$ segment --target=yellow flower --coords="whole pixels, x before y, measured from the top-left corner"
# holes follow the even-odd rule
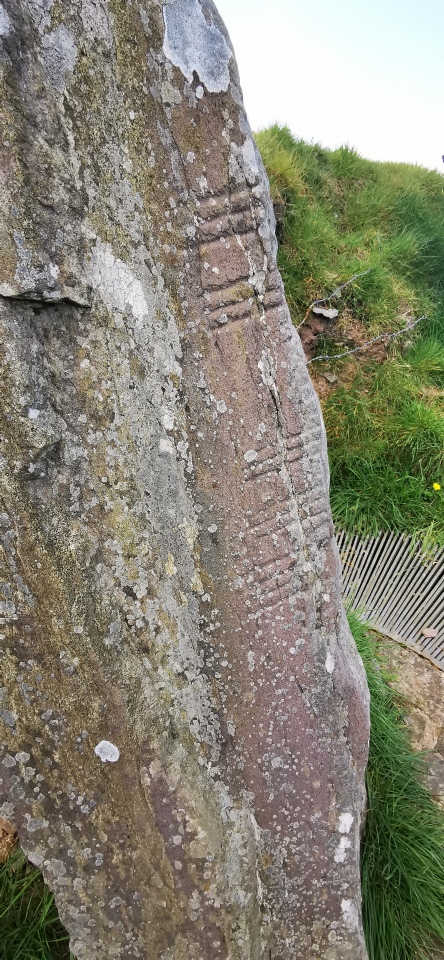
[[[440,484],[436,482],[434,483],[433,484],[433,489],[437,491],[439,491],[441,488]]]

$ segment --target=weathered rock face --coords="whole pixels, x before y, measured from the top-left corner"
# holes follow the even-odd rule
[[[427,752],[429,772],[426,781],[427,787],[437,803],[444,809],[444,718],[443,714],[444,692],[444,672],[426,658],[406,646],[397,643],[387,638],[383,638],[383,656],[395,678],[394,687],[406,700],[406,721],[409,725],[412,742],[415,750]]]
[[[0,272],[2,447],[1,530],[4,571],[1,713],[3,719],[0,816],[16,824],[24,851],[44,870],[78,958],[150,957],[165,960],[248,960],[365,957],[359,913],[358,847],[368,729],[366,691],[362,670],[344,622],[328,501],[328,474],[321,418],[276,270],[274,228],[265,175],[245,118],[234,57],[228,36],[210,0],[4,0],[0,6],[2,141]]]

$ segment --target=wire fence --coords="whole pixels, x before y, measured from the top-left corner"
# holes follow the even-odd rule
[[[429,318],[425,315],[410,323],[407,327],[400,330],[388,333],[382,333],[370,339],[363,344],[340,353],[331,355],[325,354],[314,357],[306,362],[307,366],[315,362],[336,360],[362,351],[378,341],[385,340],[389,341],[411,331],[421,322]],[[371,267],[366,270],[355,274],[342,284],[337,287],[332,293],[325,297],[317,299],[310,304],[301,323],[296,326],[297,331],[304,325],[311,311],[316,307],[341,297],[342,291],[357,279],[367,275],[375,268]]]
[[[296,329],[300,329],[307,319],[311,310],[315,307],[329,302],[334,299],[337,299],[341,297],[342,291],[357,279],[370,273],[375,268],[371,267],[364,271],[356,273],[345,282],[339,286],[329,295],[324,298],[321,298],[313,301],[307,309],[306,313],[301,323],[296,326]]]
[[[307,361],[305,365],[309,365],[314,362],[329,360],[335,360],[361,351],[380,340],[390,340],[400,336],[410,331],[420,323],[428,318],[425,314],[401,330],[389,333],[384,333],[376,336],[365,343],[359,346],[338,354],[332,355],[321,355],[313,358]]]

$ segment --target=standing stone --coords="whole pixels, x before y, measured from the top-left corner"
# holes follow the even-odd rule
[[[5,0],[0,4],[1,136],[0,238],[1,384],[1,532],[4,578],[1,678],[1,817],[16,826],[23,849],[52,888],[76,958],[147,958],[154,960],[301,960],[365,958],[359,902],[359,839],[368,731],[366,683],[341,608],[338,559],[328,505],[328,474],[324,429],[276,268],[274,226],[266,177],[246,120],[231,42],[211,0]]]

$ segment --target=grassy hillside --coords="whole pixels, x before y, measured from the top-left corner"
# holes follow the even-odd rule
[[[275,126],[256,135],[269,178],[278,223],[279,263],[294,324],[301,325],[313,300],[326,297],[353,275],[367,270],[327,305],[339,309],[339,317],[317,341],[317,355],[342,353],[381,333],[403,330],[420,316],[428,316],[413,331],[339,360],[313,361],[309,368],[321,398],[329,443],[332,510],[337,527],[364,534],[390,528],[414,534],[432,543],[444,544],[444,178],[440,174],[412,165],[368,162],[346,146],[332,152],[294,139],[288,130]],[[337,378],[332,387],[325,378],[325,372]]]

